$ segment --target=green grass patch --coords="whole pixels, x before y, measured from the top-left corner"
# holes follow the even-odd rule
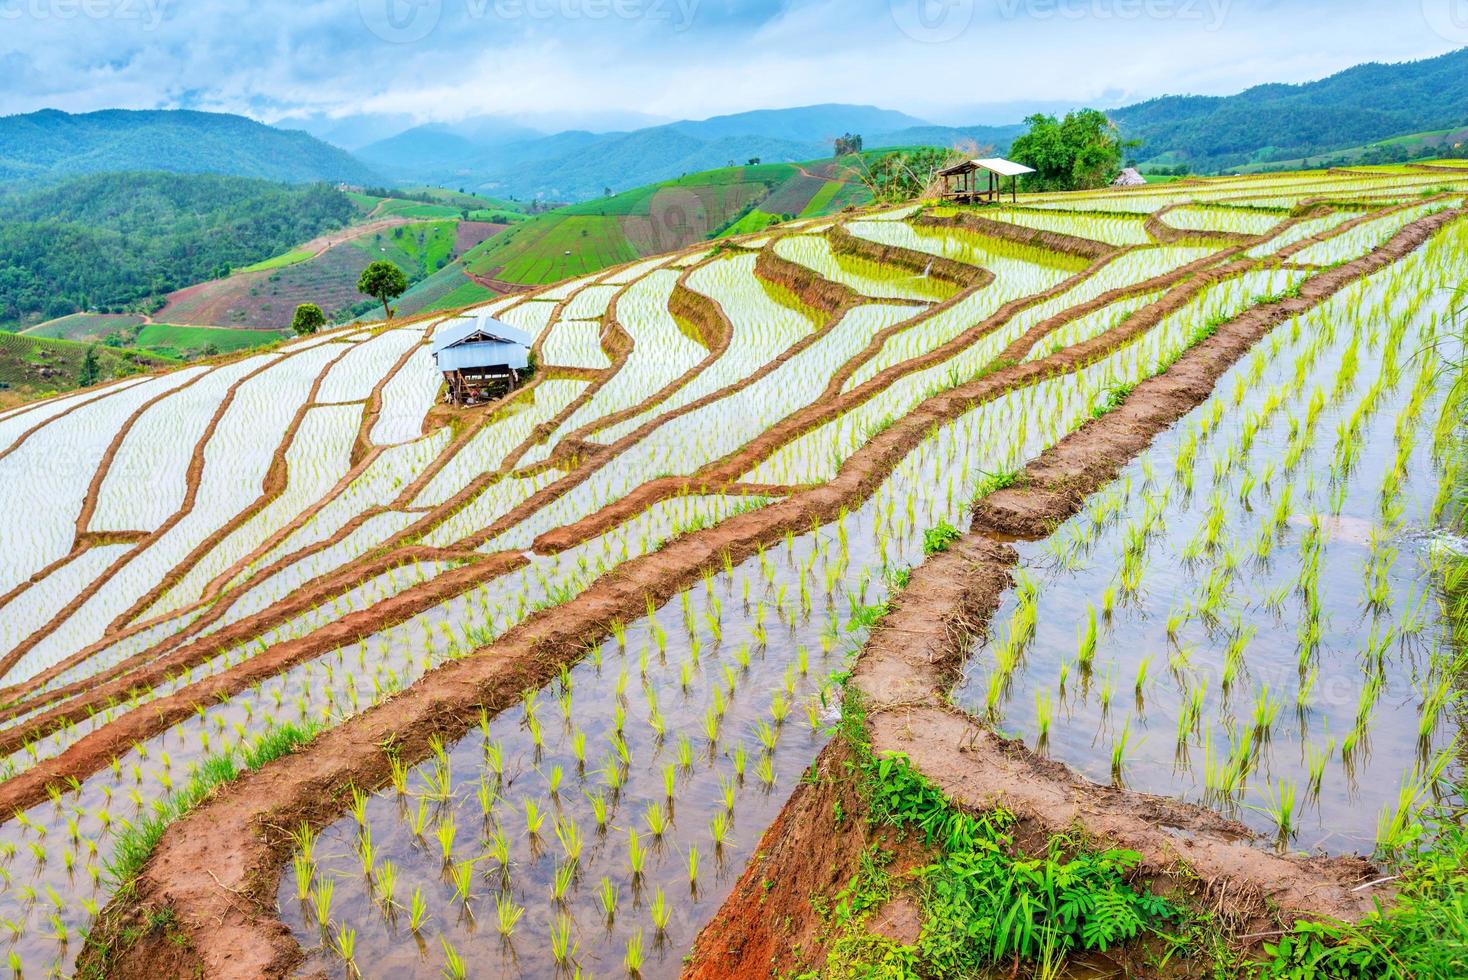
[[[757,233],[779,223],[783,220],[783,216],[775,214],[770,214],[756,208],[743,216],[720,233],[718,237],[727,237]]]
[[[237,273],[245,273],[265,271],[285,267],[309,260],[315,253],[309,250],[295,249],[280,255],[234,270]]]
[[[349,199],[361,210],[368,213],[374,209],[385,199],[374,195],[370,195],[358,192],[348,191],[346,193]]]
[[[1458,814],[1436,817],[1428,829],[1427,842],[1404,865],[1398,894],[1390,906],[1380,906],[1356,924],[1297,922],[1289,933],[1265,947],[1270,958],[1259,974],[1271,980],[1364,980],[1383,977],[1392,980],[1419,980],[1468,976],[1468,832]],[[1462,787],[1455,795],[1462,799]]]
[[[283,333],[269,330],[166,324],[146,324],[140,329],[134,342],[136,346],[150,349],[174,357],[183,357],[189,354],[212,353],[223,353],[254,348],[279,341],[284,337]]]
[[[317,723],[294,724],[287,723],[278,725],[255,739],[242,753],[231,751],[207,757],[194,769],[185,785],[153,805],[153,811],[125,828],[116,841],[113,854],[105,869],[108,879],[120,890],[128,889],[146,863],[169,825],[195,808],[218,786],[234,779],[243,772],[257,769],[311,741],[321,729]]]
[[[799,217],[814,217],[823,216],[830,213],[831,206],[846,185],[840,182],[830,181],[820,188],[800,213]]]
[[[456,244],[456,220],[436,220],[393,227],[354,239],[351,244],[365,252],[375,260],[384,259],[392,262],[404,270],[411,279],[424,277],[445,267],[452,260]]]
[[[28,337],[77,341],[98,340],[115,331],[130,329],[143,323],[143,317],[136,314],[76,313],[46,321],[18,332]]]
[[[1080,839],[1061,834],[1050,839],[1042,853],[1022,853],[1013,837],[1015,818],[1001,807],[975,813],[955,807],[900,754],[873,756],[865,725],[865,706],[858,691],[847,687],[839,730],[855,756],[847,765],[866,804],[869,823],[894,829],[902,836],[918,835],[934,855],[931,861],[898,877],[889,873],[890,858],[878,848],[867,851],[849,885],[825,913],[830,930],[824,967],[800,980],[857,980],[861,978],[947,978],[987,976],[998,966],[1011,976],[1027,963],[1048,977],[1072,952],[1110,950],[1187,915],[1164,898],[1132,887],[1126,879],[1142,858],[1132,850],[1096,850]],[[922,911],[923,924],[917,942],[907,945],[869,934],[864,924],[869,914],[883,906],[901,888],[916,896]]]
[[[483,209],[524,214],[525,205],[520,202],[476,193],[429,186],[412,186],[399,189],[399,193],[420,197],[432,198],[434,202],[464,210]]]
[[[487,302],[498,297],[498,293],[471,280],[466,279],[458,286],[438,297],[418,312],[433,312],[454,309]]]
[[[0,332],[0,391],[18,392],[27,397],[41,397],[82,387],[87,352],[91,350],[95,361],[95,382],[113,380],[153,368],[178,363],[174,358],[151,352],[114,349],[101,344],[89,344]]]
[[[422,219],[456,219],[460,217],[462,209],[448,204],[437,204],[393,198],[389,198],[382,201],[374,217],[388,217],[392,216]]]

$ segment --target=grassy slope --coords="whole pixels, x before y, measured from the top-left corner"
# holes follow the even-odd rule
[[[354,239],[350,244],[369,254],[373,260],[384,259],[397,265],[411,276],[434,272],[449,260],[454,250],[456,220],[438,220],[402,226]]]
[[[153,323],[143,326],[136,339],[136,346],[174,358],[196,356],[211,351],[224,353],[253,348],[274,342],[286,335],[282,332],[266,330]]]
[[[43,322],[20,332],[27,337],[79,341],[99,341],[108,334],[119,329],[130,329],[141,324],[144,320],[141,316],[133,314],[112,314],[76,313]]]
[[[402,189],[404,192],[431,197],[444,204],[463,209],[501,211],[514,214],[525,214],[525,205],[520,202],[484,195],[427,186],[415,186]]]
[[[89,348],[95,350],[101,381],[122,376],[145,369],[174,363],[174,359],[148,352],[120,351],[102,346],[0,332],[0,385],[3,389],[0,405],[11,401],[76,389],[84,359]]]
[[[244,273],[266,271],[291,265],[308,260],[315,254],[311,251],[302,249],[293,249],[287,252],[233,271],[237,273]]]
[[[1459,148],[1468,143],[1468,127],[1409,134],[1382,140],[1376,143],[1322,153],[1313,157],[1262,164],[1253,164],[1238,168],[1238,172],[1249,173],[1302,170],[1321,165],[1325,161],[1350,164],[1360,160],[1377,148],[1400,146],[1414,157],[1425,145],[1437,148]],[[1425,159],[1409,162],[1430,162]]]
[[[676,249],[726,233],[762,230],[778,215],[825,214],[866,197],[864,189],[829,180],[836,173],[828,160],[802,165],[770,164],[705,171],[536,216],[464,255],[464,265],[473,274],[515,283],[542,284],[589,273],[640,257]]]

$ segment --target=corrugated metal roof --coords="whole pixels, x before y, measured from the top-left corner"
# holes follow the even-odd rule
[[[437,329],[432,339],[432,351],[436,357],[442,352],[459,344],[464,343],[477,335],[483,335],[483,340],[519,345],[526,348],[531,346],[533,339],[526,331],[497,320],[486,313],[471,317],[462,317],[446,323]]]
[[[1032,168],[1001,158],[986,158],[982,159],[964,161],[939,171],[940,175],[950,175],[969,172],[975,169],[982,169],[1003,176],[1017,176],[1037,172]]]
[[[435,357],[439,370],[443,372],[478,368],[502,366],[524,371],[528,366],[528,349],[519,343],[489,342],[475,342],[448,348],[436,353]]]
[[[987,158],[973,161],[979,168],[990,171],[1002,176],[1017,176],[1036,172],[1034,169],[1015,162],[1000,158]]]

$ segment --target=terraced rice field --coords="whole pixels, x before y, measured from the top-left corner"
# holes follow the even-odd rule
[[[1216,810],[1242,822],[1211,855],[1247,886],[1266,873],[1304,884],[1279,901],[1302,914],[1340,910],[1336,856],[1373,853],[1457,767],[1432,556],[1446,508],[1451,293],[1468,259],[1465,176],[1402,170],[1241,178],[1106,193],[1040,196],[982,213],[907,207],[770,230],[729,250],[673,252],[480,307],[537,335],[532,385],[474,411],[443,407],[427,346],[446,315],[322,334],[228,364],[138,378],[0,414],[0,686],[0,937],[16,971],[414,976],[727,976],[742,968],[732,936],[806,879],[746,867],[774,846],[830,832],[793,816],[853,683],[866,692],[872,749],[902,751],[957,801],[993,774],[993,729],[1022,739],[1002,757],[1032,766],[999,797],[1019,813],[1057,781],[1122,813],[1133,790],[1172,798],[1207,842]],[[923,603],[963,626],[952,670],[892,659],[916,655]],[[976,620],[942,604],[943,560],[993,572]],[[1178,406],[1127,422],[1136,445],[1107,433],[1182,377]],[[1130,847],[1138,830],[1120,817],[1099,831]],[[1074,439],[1107,440],[1070,474]]]

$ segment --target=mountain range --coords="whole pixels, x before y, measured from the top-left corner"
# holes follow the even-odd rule
[[[867,147],[914,145],[973,145],[1003,155],[1023,125],[939,126],[909,115],[868,106],[822,105],[792,109],[755,111],[697,121],[681,121],[624,132],[597,133],[581,130],[535,136],[529,123],[482,117],[415,128],[359,148],[357,156],[389,177],[449,184],[501,196],[578,200],[757,157],[766,162],[793,162],[827,156],[836,135],[862,133]],[[1261,85],[1232,96],[1168,96],[1108,110],[1140,162],[1172,166],[1184,164],[1201,173],[1294,160],[1401,135],[1468,125],[1468,52],[1468,48],[1418,62],[1360,65],[1316,82]]]
[[[292,182],[323,180],[363,184],[435,184],[503,197],[574,202],[756,158],[768,163],[827,158],[836,136],[859,132],[868,148],[910,145],[968,145],[1003,155],[1022,125],[940,126],[904,113],[870,106],[831,104],[757,111],[606,132],[583,127],[550,133],[532,117],[476,116],[451,124],[418,125],[367,143],[351,154],[304,131],[274,128],[240,116],[180,110],[109,110],[78,115],[51,110],[0,118],[0,183],[31,183],[96,171],[145,170],[222,173]],[[1109,110],[1139,162],[1188,166],[1201,173],[1307,158],[1396,136],[1468,125],[1468,54],[1468,48],[1419,62],[1362,65],[1312,83],[1262,85],[1232,96],[1168,96]],[[370,120],[352,119],[340,132],[370,132]],[[607,116],[609,123],[645,117]]]
[[[939,127],[904,113],[867,106],[829,104],[777,110],[760,110],[695,121],[681,121],[625,132],[569,131],[545,135],[486,116],[455,123],[423,125],[358,149],[357,156],[392,179],[456,185],[499,196],[581,200],[692,173],[758,158],[765,162],[793,162],[828,157],[835,139],[847,133],[861,133],[869,146],[970,142],[1006,148],[1022,127]]]

